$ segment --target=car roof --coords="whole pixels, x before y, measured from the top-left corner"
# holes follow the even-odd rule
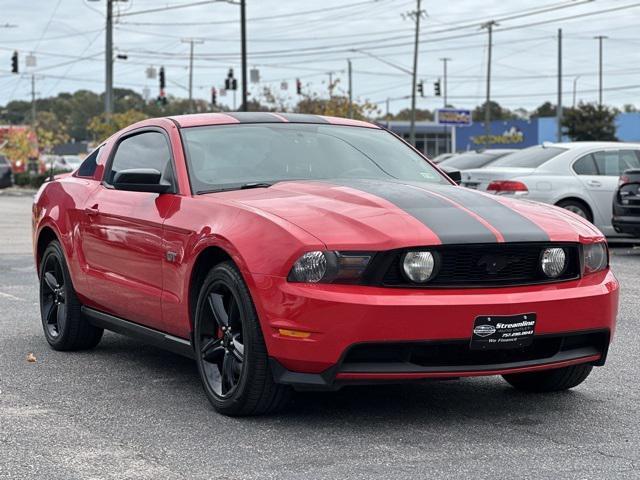
[[[601,141],[600,141],[578,141],[574,142],[546,142],[542,144],[542,147],[557,147],[572,150],[576,149],[589,148],[614,147],[624,148],[629,146],[632,147],[640,148],[640,143],[630,142]]]
[[[376,129],[380,129],[380,127],[370,122],[344,118],[320,115],[289,113],[267,112],[226,112],[224,113],[205,113],[199,114],[179,115],[167,117],[175,122],[181,127],[190,127],[216,125],[223,125],[261,123],[295,123],[318,124],[330,124],[362,127]]]

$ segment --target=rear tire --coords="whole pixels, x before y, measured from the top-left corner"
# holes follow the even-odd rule
[[[102,338],[103,330],[90,324],[81,312],[81,304],[76,296],[63,252],[59,242],[54,240],[48,245],[43,254],[39,268],[40,280],[40,300],[41,318],[46,340],[53,349],[63,351],[70,351],[90,349],[96,346]]]
[[[585,203],[578,200],[564,200],[555,204],[559,207],[563,208],[572,212],[584,218],[590,222],[593,222],[593,215],[589,207]]]
[[[581,364],[562,368],[538,372],[504,375],[503,378],[516,389],[529,392],[549,392],[566,390],[577,386],[583,382],[589,375],[592,370],[593,366],[589,364]]]
[[[290,387],[275,383],[269,367],[268,355],[257,314],[248,289],[235,265],[229,260],[212,268],[206,277],[199,292],[194,322],[194,346],[197,365],[205,392],[212,405],[219,413],[230,416],[245,416],[272,413],[281,409],[289,401]]]

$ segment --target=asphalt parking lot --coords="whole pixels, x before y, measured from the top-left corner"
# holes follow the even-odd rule
[[[37,282],[30,248],[30,197],[0,194],[0,478],[60,479],[111,478],[215,479],[418,478],[621,478],[640,478],[640,251],[627,246],[613,248],[612,265],[623,287],[616,337],[606,366],[595,370],[586,382],[573,391],[540,396],[517,393],[498,377],[394,386],[348,388],[338,392],[297,394],[287,412],[271,417],[232,419],[215,414],[202,392],[194,362],[109,332],[95,351],[78,353],[60,353],[49,349],[41,330],[37,300]],[[30,352],[38,359],[34,364],[25,359]]]

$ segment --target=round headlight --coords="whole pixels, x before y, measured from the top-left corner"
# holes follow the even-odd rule
[[[554,278],[558,277],[565,271],[566,265],[566,255],[564,249],[560,248],[548,248],[543,251],[541,258],[541,267],[543,272],[547,277]]]
[[[326,257],[322,251],[314,251],[303,254],[295,263],[290,274],[291,279],[298,282],[304,282],[317,283],[323,278],[327,270],[327,261]]]
[[[403,261],[403,270],[408,279],[417,283],[423,283],[429,280],[432,276],[434,272],[435,262],[435,257],[431,252],[425,251],[406,252]]]

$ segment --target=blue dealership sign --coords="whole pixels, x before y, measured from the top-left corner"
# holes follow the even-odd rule
[[[513,148],[517,149],[539,144],[538,131],[538,122],[521,119],[514,119],[503,121],[493,121],[488,136],[485,128],[484,123],[475,123],[468,128],[458,130],[456,134],[456,151],[474,150],[489,148]]]
[[[436,120],[439,125],[461,126],[470,126],[472,123],[472,115],[470,110],[446,108],[436,110]]]

